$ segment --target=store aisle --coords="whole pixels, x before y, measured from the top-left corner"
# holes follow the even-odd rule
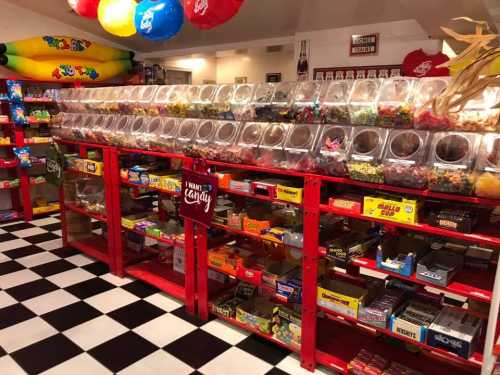
[[[57,214],[28,223],[18,222],[0,225],[0,371],[1,375],[34,374],[90,374],[95,375],[116,373],[123,374],[166,374],[179,375],[195,373],[210,374],[310,374],[301,368],[297,357],[286,350],[273,345],[254,335],[250,335],[217,319],[203,322],[185,314],[182,303],[141,282],[127,278],[121,279],[109,274],[106,266],[87,257],[72,249],[62,248],[60,224]],[[320,369],[316,373],[327,374]]]

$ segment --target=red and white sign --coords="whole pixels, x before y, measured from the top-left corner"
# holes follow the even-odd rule
[[[379,35],[375,33],[374,34],[362,35],[351,35],[350,52],[350,56],[365,55],[373,55],[378,53],[378,43]]]
[[[184,170],[182,180],[182,190],[180,211],[180,215],[186,219],[190,219],[197,223],[207,227],[211,225],[214,208],[216,204],[217,198],[218,179],[216,176],[188,170]]]

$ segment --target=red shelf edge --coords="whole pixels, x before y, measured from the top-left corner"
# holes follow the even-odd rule
[[[99,221],[106,222],[107,222],[107,218],[104,216],[97,214],[89,212],[72,204],[68,203],[64,203],[64,207],[71,211],[93,218]]]
[[[133,232],[144,237],[145,237],[173,246],[180,247],[184,247],[184,243],[176,241],[176,240],[165,239],[154,236],[149,235],[143,232],[128,228],[122,225],[122,229],[128,231]]]

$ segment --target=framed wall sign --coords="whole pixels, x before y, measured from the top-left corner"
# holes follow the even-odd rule
[[[269,83],[274,83],[281,82],[281,73],[267,73],[266,76],[266,82]]]
[[[375,55],[378,53],[378,46],[379,34],[373,33],[374,34],[362,35],[352,35],[350,45],[350,56]]]

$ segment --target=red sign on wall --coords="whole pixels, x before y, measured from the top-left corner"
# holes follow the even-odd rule
[[[378,53],[378,43],[379,35],[374,33],[375,34],[361,35],[351,35],[350,52],[350,56],[365,55],[373,55]]]
[[[211,225],[214,209],[217,199],[218,178],[215,176],[188,170],[184,170],[182,181],[182,190],[180,211],[180,215],[186,219],[190,219],[201,225],[208,227]]]

